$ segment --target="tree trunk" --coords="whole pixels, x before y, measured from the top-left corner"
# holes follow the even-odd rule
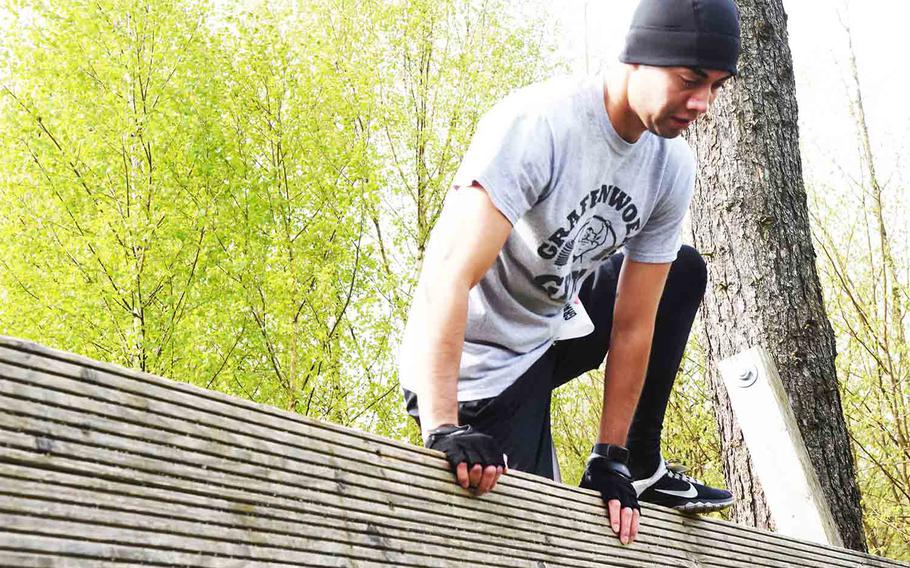
[[[787,42],[786,18],[781,0],[738,0],[742,18],[742,53],[739,65],[740,76],[727,87],[708,116],[702,118],[689,137],[696,151],[700,169],[693,201],[692,220],[694,243],[705,254],[710,274],[702,316],[723,451],[726,479],[738,499],[731,512],[734,521],[773,530],[773,521],[715,364],[719,361],[758,343],[767,347],[777,365],[812,460],[846,547],[865,551],[862,512],[848,433],[844,422],[834,362],[836,354],[833,330],[825,314],[812,243],[798,141],[797,107],[791,54]]]

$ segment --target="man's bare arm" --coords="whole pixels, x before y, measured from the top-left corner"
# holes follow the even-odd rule
[[[511,224],[495,207],[484,189],[477,185],[451,191],[430,238],[416,292],[413,298],[400,355],[400,371],[403,382],[416,386],[420,409],[422,433],[425,438],[430,429],[442,424],[457,424],[457,380],[467,318],[468,292],[480,280],[495,260],[511,231]],[[492,488],[496,478],[489,478],[479,467],[469,473],[463,464],[456,473],[462,486],[475,486],[480,494]]]
[[[627,436],[643,385],[649,359],[657,310],[670,267],[670,263],[652,264],[632,261],[627,258],[623,263],[617,287],[613,324],[605,373],[604,404],[600,425],[598,442],[625,445]]]
[[[621,269],[614,308],[614,317],[604,381],[604,398],[599,433],[598,442],[625,446],[629,430],[642,390],[649,360],[657,310],[670,267],[670,263],[652,264],[635,262],[626,258]],[[637,537],[640,511],[627,508],[620,511],[620,500],[611,500],[607,504],[611,525],[623,543],[632,542]]]

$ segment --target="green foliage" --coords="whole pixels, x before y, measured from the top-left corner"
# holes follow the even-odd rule
[[[603,369],[584,374],[554,391],[551,413],[551,428],[563,482],[575,486],[580,482],[587,458],[590,454],[593,443],[597,438],[602,406],[603,390]]]
[[[838,339],[837,365],[843,409],[853,445],[864,513],[864,521],[870,552],[898,559],[910,559],[910,450],[910,355],[906,340],[910,306],[909,251],[901,246],[900,223],[888,214],[901,210],[898,193],[883,191],[870,181],[858,191],[826,186],[814,188],[815,211],[814,230],[820,255],[819,266],[824,287],[827,310]]]
[[[847,27],[849,56],[846,67],[851,81],[848,93],[860,158],[861,176],[844,175],[839,183],[810,185],[814,205],[813,226],[827,310],[838,341],[837,369],[843,409],[853,448],[864,513],[864,527],[871,553],[910,561],[910,449],[910,352],[906,339],[910,330],[910,250],[907,245],[910,237],[904,213],[907,207],[904,181],[892,174],[882,176],[879,157],[872,149],[871,135],[864,108],[860,76],[850,31]]]
[[[9,41],[15,47],[11,79],[3,85],[2,162],[4,197],[0,210],[2,215],[3,287],[8,293],[2,309],[3,329],[62,345],[77,346],[85,353],[144,369],[161,368],[176,355],[171,347],[180,341],[184,316],[198,302],[197,271],[203,247],[207,212],[194,201],[201,180],[188,180],[175,165],[194,158],[194,144],[203,136],[205,115],[193,108],[187,99],[205,94],[210,85],[196,77],[195,71],[205,67],[204,51],[183,49],[200,27],[198,11],[130,4],[114,15],[111,6],[101,3],[89,7],[69,3],[65,10],[36,10],[34,25],[19,27]],[[166,40],[156,35],[155,28],[166,24],[171,34]]]
[[[711,385],[704,346],[694,332],[686,351],[671,397],[664,426],[664,445],[663,452],[668,459],[690,466],[689,474],[709,484],[720,487],[725,486],[719,434],[714,411],[714,395]],[[696,329],[701,325],[696,321]]]
[[[0,331],[313,416],[404,439],[416,433],[401,409],[394,353],[421,255],[449,181],[481,112],[510,89],[544,76],[543,49],[532,19],[520,24],[506,2],[455,0],[407,2],[320,0],[305,3],[106,0],[64,3],[18,2],[7,6],[14,20],[0,50],[6,56],[0,93],[0,259]]]

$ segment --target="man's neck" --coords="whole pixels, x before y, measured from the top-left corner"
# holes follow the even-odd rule
[[[628,84],[628,75],[625,66],[619,66],[607,70],[604,87],[604,105],[609,118],[614,129],[621,138],[630,143],[637,142],[646,129],[644,125],[629,105],[627,88]]]

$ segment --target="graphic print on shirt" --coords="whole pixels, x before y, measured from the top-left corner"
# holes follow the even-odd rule
[[[569,264],[572,271],[568,274],[542,274],[534,277],[534,283],[554,301],[568,302],[575,293],[577,285],[597,262],[610,256],[641,228],[639,212],[631,197],[615,185],[602,185],[600,189],[589,192],[566,217],[566,224],[552,233],[537,249],[538,256],[547,260],[553,260],[554,267],[563,267]],[[620,240],[619,233],[624,234]]]
[[[616,234],[612,227],[612,223],[595,214],[591,219],[586,222],[579,230],[576,237],[566,241],[555,261],[556,266],[565,266],[571,257],[572,262],[583,258],[585,254],[605,245],[609,248],[615,246]]]

